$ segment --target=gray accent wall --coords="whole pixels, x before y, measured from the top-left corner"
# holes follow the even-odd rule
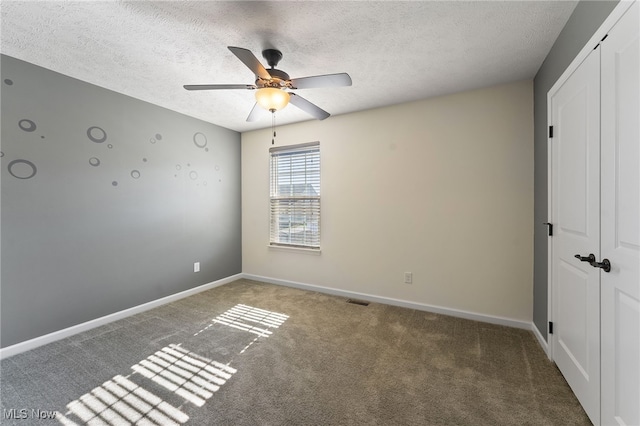
[[[534,150],[535,166],[534,177],[535,181],[534,208],[534,307],[533,316],[535,325],[543,336],[547,338],[547,305],[548,301],[547,258],[548,254],[547,245],[548,240],[547,227],[542,223],[547,222],[548,195],[547,181],[547,93],[615,7],[618,0],[609,1],[580,1],[561,32],[534,79]]]
[[[242,269],[241,252],[240,134],[4,55],[1,61],[1,285],[1,346],[5,347],[240,273]],[[193,273],[194,262],[200,262],[201,272]]]

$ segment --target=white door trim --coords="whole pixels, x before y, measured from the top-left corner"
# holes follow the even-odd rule
[[[602,24],[585,45],[547,93],[547,128],[551,125],[552,119],[551,100],[552,96],[556,94],[566,81],[587,57],[591,51],[595,48],[636,0],[621,0]],[[547,294],[547,323],[554,320],[552,313],[552,297],[553,293],[552,268],[551,268],[553,256],[552,243],[552,237],[547,239],[548,243],[547,274],[547,281],[548,285]],[[553,210],[552,199],[552,149],[551,144],[552,138],[547,137],[547,182],[548,204],[547,221],[551,219]],[[553,341],[547,333],[547,356],[552,361],[554,352]]]

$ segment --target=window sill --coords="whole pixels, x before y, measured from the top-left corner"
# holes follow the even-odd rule
[[[314,255],[321,255],[321,249],[314,249],[298,247],[273,245],[267,245],[270,250],[290,252],[294,252],[303,254]]]

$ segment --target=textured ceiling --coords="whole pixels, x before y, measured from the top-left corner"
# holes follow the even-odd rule
[[[328,89],[306,89],[295,92],[334,115],[368,109],[525,79],[533,78],[577,3],[573,1],[513,1],[331,2],[327,1],[305,2],[133,1],[12,1],[2,0],[1,50],[4,54],[237,131],[244,131],[271,126],[268,112],[257,122],[247,124],[245,120],[254,103],[254,92],[245,90],[188,92],[181,87],[185,84],[253,84],[254,76],[226,47],[233,46],[248,48],[265,64],[260,52],[266,48],[278,48],[284,56],[278,66],[293,78],[346,71],[352,78],[354,86]],[[277,113],[278,124],[309,120],[309,116],[292,105]]]

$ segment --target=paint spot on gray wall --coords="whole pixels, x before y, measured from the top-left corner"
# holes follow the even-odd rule
[[[194,134],[193,139],[195,145],[200,148],[205,148],[207,144],[207,140],[206,136],[202,133],[198,132]]]
[[[176,170],[181,170],[181,168],[182,168],[180,164],[177,164],[176,166]]]
[[[147,162],[148,161],[147,158],[143,158],[142,160],[143,162]]]
[[[94,142],[98,143],[102,143],[103,142],[107,139],[107,135],[105,131],[101,128],[96,126],[91,126],[93,127],[88,128],[87,133],[88,138]]]
[[[118,184],[118,182],[116,181],[112,181],[112,186],[117,186]]]
[[[156,143],[156,139],[154,138],[150,138],[150,143],[154,144]]]
[[[0,158],[4,157],[4,152],[1,152],[0,150]]]
[[[195,171],[191,171],[189,174],[189,175],[192,180],[196,180],[198,177],[198,173]]]
[[[162,140],[162,135],[158,133],[158,134],[155,135],[155,138],[158,140]]]
[[[8,170],[10,174],[16,178],[21,179],[30,179],[36,175],[37,171],[35,164],[30,161],[22,159],[12,160],[8,165]]]
[[[96,167],[100,165],[100,160],[98,158],[94,157],[93,157],[89,159],[89,164],[92,166]]]
[[[112,144],[108,144],[107,146],[110,150],[111,148],[112,150],[113,146]]]
[[[132,170],[131,173],[131,177],[135,179],[141,178],[140,177],[141,175],[139,171],[137,170]]]
[[[32,132],[36,130],[36,124],[32,121],[28,119],[21,119],[18,124],[21,129],[27,132]]]
[[[10,79],[5,79],[4,82],[5,84],[10,86],[13,85],[13,81]]]

